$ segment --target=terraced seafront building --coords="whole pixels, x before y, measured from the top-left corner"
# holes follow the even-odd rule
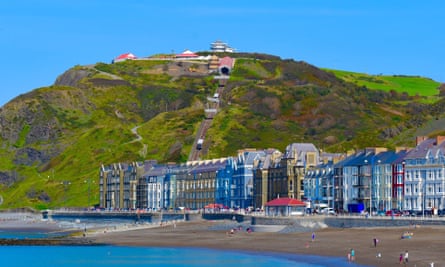
[[[178,172],[176,174],[176,189],[173,193],[174,201],[174,207],[182,207],[190,209],[201,209],[210,204],[215,203],[230,206],[230,186],[233,169],[233,158],[221,158],[219,159],[187,162],[187,163],[178,168]]]
[[[155,161],[138,162],[129,164],[117,163],[100,167],[100,206],[107,209],[136,209],[153,210],[182,208],[193,209],[201,209],[210,204],[215,203],[230,207],[247,208],[252,202],[252,180],[253,175],[251,171],[254,166],[255,155],[262,152],[250,151],[245,151],[237,158],[232,157],[207,160],[189,161],[183,164],[159,164]]]
[[[248,149],[244,150],[238,151],[238,155],[235,160],[234,170],[233,173],[231,187],[231,203],[229,207],[244,208],[254,207],[253,199],[254,193],[254,172],[259,166],[261,160],[267,153],[263,150]]]
[[[266,203],[274,199],[281,197],[286,197],[294,199],[304,199],[304,181],[306,172],[310,169],[315,167],[320,164],[320,159],[319,150],[313,144],[307,143],[293,143],[287,146],[284,154],[277,150],[273,149],[266,150],[266,154],[261,158],[254,177],[254,207],[257,209],[264,209]]]
[[[408,210],[417,214],[433,214],[445,212],[445,148],[445,137],[439,136],[435,138],[417,137],[416,148],[398,148],[392,152],[384,148],[369,148],[355,152],[337,163],[331,165],[333,172],[327,171],[325,165],[318,166],[306,174],[305,181],[305,194],[307,198],[325,203],[336,210],[342,211],[357,212],[352,208],[360,204],[364,211],[372,212],[372,214],[381,213],[390,210]]]
[[[284,154],[276,149],[259,150],[247,149],[239,151],[237,157],[231,157],[209,160],[203,160],[189,161],[183,164],[159,164],[155,161],[137,162],[129,164],[117,163],[100,167],[100,207],[112,209],[138,209],[153,210],[182,208],[195,209],[201,209],[207,205],[212,203],[238,209],[264,208],[265,203],[279,197],[285,197],[302,199],[304,195],[303,186],[304,176],[308,168],[314,168],[320,160],[318,151],[313,144],[299,143],[289,144]]]
[[[338,211],[342,211],[357,212],[353,207],[360,206],[368,210],[379,211],[383,211],[397,207],[402,209],[401,203],[403,188],[403,178],[402,159],[407,153],[407,149],[399,149],[395,151],[389,151],[385,148],[368,148],[356,152],[337,162],[331,162],[324,163],[311,170],[306,174],[305,181],[305,194],[314,204],[319,203],[325,203],[330,207]]]
[[[295,143],[287,146],[285,154],[276,149],[238,151],[238,156],[209,160],[190,161],[183,164],[159,164],[155,161],[136,162],[127,164],[117,163],[100,167],[100,207],[113,209],[140,209],[153,210],[183,208],[192,209],[201,209],[210,204],[216,204],[233,208],[245,209],[249,208],[264,209],[266,203],[277,198],[288,198],[304,200],[313,204],[324,203],[338,211],[360,212],[367,211],[373,214],[390,210],[409,210],[416,213],[428,214],[445,213],[445,136],[439,136],[435,138],[418,137],[415,149],[399,148],[393,151],[383,148],[367,148],[348,155],[320,153],[313,144]]]
[[[413,210],[420,212],[424,215],[438,212],[445,213],[445,136],[438,136],[435,138],[430,138],[422,136],[416,139],[416,147],[410,151],[404,158],[405,177],[404,186],[404,209]]]
[[[145,171],[153,166],[157,162],[153,161],[146,161],[142,163],[138,162],[126,163],[115,163],[107,166],[103,165],[100,168],[99,174],[100,206],[108,208],[131,209],[136,208],[137,200],[137,180]]]

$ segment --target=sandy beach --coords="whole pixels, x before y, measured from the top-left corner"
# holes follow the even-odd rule
[[[249,224],[223,220],[211,221],[201,219],[196,221],[179,221],[162,225],[156,224],[125,224],[113,227],[88,228],[85,238],[83,229],[78,231],[77,237],[71,238],[66,238],[65,243],[82,244],[105,244],[135,246],[174,247],[196,247],[218,249],[249,251],[262,253],[273,252],[341,257],[346,258],[351,249],[355,250],[355,262],[360,265],[375,266],[400,266],[399,259],[400,254],[409,251],[409,262],[404,266],[430,266],[433,261],[435,267],[445,266],[445,226],[425,226],[354,228],[341,228],[325,227],[314,230],[315,237],[312,242],[312,232],[309,230],[286,233],[276,232],[281,228],[276,226],[253,226],[254,231],[250,233],[246,231]],[[0,220],[0,230],[8,231],[12,229],[52,231],[68,231],[62,228],[55,222],[41,221],[38,216],[32,216],[20,214],[1,215]],[[401,239],[403,233],[409,233],[411,238]],[[231,234],[230,229],[238,228],[243,227]],[[379,240],[375,247],[373,241],[374,237]],[[39,240],[44,244],[53,244],[43,240]],[[26,242],[36,242],[31,239]]]
[[[275,232],[255,232],[248,233],[245,228],[232,234],[223,228],[230,222],[222,221],[202,221],[172,223],[167,225],[146,227],[139,229],[133,229],[93,232],[88,233],[87,237],[95,243],[135,246],[180,247],[199,247],[217,249],[239,250],[261,252],[278,252],[294,254],[306,254],[341,257],[346,257],[352,247],[355,251],[355,262],[362,265],[373,266],[400,266],[399,259],[400,254],[409,251],[409,262],[404,266],[430,266],[433,261],[435,266],[445,266],[445,256],[444,252],[445,240],[445,227],[413,227],[375,228],[327,228],[315,230],[315,238],[312,242],[312,232],[279,233]],[[408,239],[401,239],[402,234],[406,232],[413,235]],[[374,237],[380,240],[374,248]]]
[[[12,213],[0,213],[0,231],[16,230],[27,231],[33,231],[52,232],[61,230],[60,226],[56,223],[52,221],[42,221],[42,218],[40,214],[24,213],[16,213],[10,212]]]

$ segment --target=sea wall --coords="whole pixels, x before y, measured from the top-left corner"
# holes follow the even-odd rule
[[[445,225],[445,219],[438,217],[429,217],[425,218],[419,217],[400,217],[396,218],[386,217],[373,217],[369,218],[361,217],[326,217],[324,220],[326,224],[330,227],[344,228],[361,227],[398,227],[420,225],[437,225],[435,226]]]
[[[420,225],[445,225],[445,219],[440,217],[393,217],[374,217],[352,216],[322,216],[316,215],[312,216],[290,217],[277,217],[255,216],[236,214],[203,214],[201,218],[208,220],[229,220],[240,223],[249,223],[254,226],[257,225],[278,225],[285,226],[290,232],[292,227],[296,230],[308,230],[318,228],[330,227],[337,228],[378,227],[398,227]]]
[[[42,213],[42,217],[45,218],[62,221],[70,221],[78,219],[81,220],[125,220],[137,222],[157,223],[163,221],[188,220],[196,220],[197,215],[193,214],[173,213],[148,213],[126,212],[87,212],[55,211],[50,212]]]
[[[396,217],[376,216],[372,217],[356,216],[324,216],[316,215],[304,216],[276,217],[256,216],[232,213],[142,213],[98,212],[62,212],[51,212],[48,216],[58,220],[77,219],[124,219],[150,223],[163,221],[186,220],[184,221],[211,220],[225,220],[244,225],[258,226],[284,226],[283,231],[302,231],[320,228],[330,227],[337,228],[377,227],[399,227],[419,225],[445,225],[445,218],[439,217]]]

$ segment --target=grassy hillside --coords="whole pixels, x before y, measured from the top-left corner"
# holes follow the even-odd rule
[[[76,66],[59,76],[55,85],[34,90],[11,101],[0,110],[0,154],[3,159],[0,163],[0,194],[4,200],[0,208],[22,207],[49,208],[64,206],[84,206],[98,203],[99,166],[106,164],[156,159],[160,162],[186,162],[204,114],[207,97],[213,95],[218,85],[209,72],[205,62],[150,61],[129,61],[112,64],[99,63],[92,67]],[[221,97],[220,109],[206,135],[206,141],[210,146],[206,158],[233,156],[241,148],[276,148],[282,150],[289,144],[295,142],[310,142],[326,151],[339,152],[370,146],[413,146],[415,134],[439,133],[443,130],[444,101],[437,93],[438,82],[418,77],[404,77],[375,76],[339,71],[324,71],[309,64],[262,54],[231,54],[237,62]]]
[[[339,78],[345,81],[361,86],[365,86],[370,89],[381,90],[388,92],[393,91],[400,93],[405,93],[411,96],[418,96],[425,97],[425,101],[434,102],[440,99],[438,97],[440,83],[425,77],[415,76],[393,75],[392,76],[386,75],[371,75],[347,71],[326,69],[326,71],[334,73]]]

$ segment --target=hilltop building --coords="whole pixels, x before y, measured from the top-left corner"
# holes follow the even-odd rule
[[[219,60],[218,56],[214,55],[213,54],[210,58],[209,63],[209,69],[211,72],[214,71],[218,70],[220,63],[219,65]]]
[[[231,47],[226,43],[223,42],[219,40],[216,41],[212,43],[211,44],[210,48],[212,52],[224,52],[231,53],[235,52],[235,49]]]
[[[194,59],[199,57],[199,55],[198,55],[193,52],[189,50],[186,50],[184,51],[180,54],[176,54],[175,57],[177,59]]]
[[[131,53],[124,53],[126,54],[122,54],[117,57],[113,60],[113,63],[119,62],[127,60],[133,60],[138,58],[133,54]]]
[[[232,58],[227,56],[220,59],[218,68],[221,75],[229,75],[233,68],[235,63],[235,60]]]

